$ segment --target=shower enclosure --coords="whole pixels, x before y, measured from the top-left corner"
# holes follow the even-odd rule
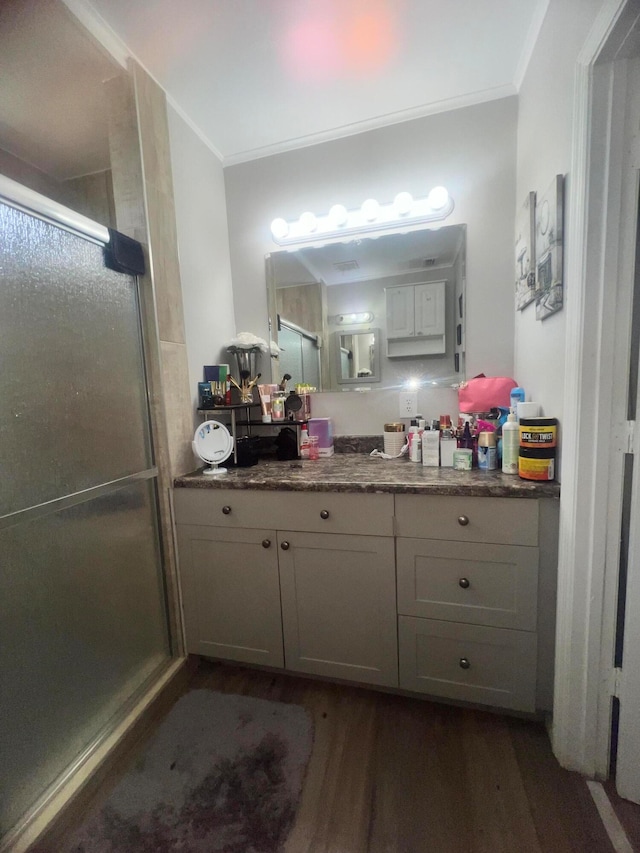
[[[12,832],[48,798],[172,658],[157,508],[157,479],[150,423],[137,276],[105,267],[109,231],[0,176],[0,579],[0,777],[0,834]]]

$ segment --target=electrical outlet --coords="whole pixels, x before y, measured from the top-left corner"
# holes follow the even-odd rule
[[[399,397],[399,414],[401,418],[415,418],[417,415],[417,391],[401,391]]]

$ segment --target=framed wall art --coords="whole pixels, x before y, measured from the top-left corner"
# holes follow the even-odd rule
[[[545,194],[539,199],[536,208],[535,250],[536,262],[536,319],[543,320],[562,309],[563,305],[563,243],[564,175],[557,175]]]
[[[536,295],[535,258],[535,214],[536,196],[535,192],[530,192],[519,211],[516,222],[515,245],[515,291],[516,309],[521,310],[533,301]]]

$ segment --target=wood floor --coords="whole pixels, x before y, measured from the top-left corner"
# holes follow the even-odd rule
[[[312,714],[315,728],[314,745],[296,821],[286,847],[287,853],[463,853],[601,853],[613,850],[584,780],[579,775],[562,770],[553,757],[543,725],[518,719],[362,689],[203,661],[183,690],[205,688],[300,704]],[[135,746],[94,797],[99,803],[145,744],[144,739]],[[57,847],[52,835],[48,844],[37,846],[38,851],[53,853]]]

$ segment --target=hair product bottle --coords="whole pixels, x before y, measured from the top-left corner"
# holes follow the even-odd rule
[[[502,427],[502,469],[503,473],[512,474],[518,474],[519,444],[519,426],[516,420],[515,414],[512,409]]]

